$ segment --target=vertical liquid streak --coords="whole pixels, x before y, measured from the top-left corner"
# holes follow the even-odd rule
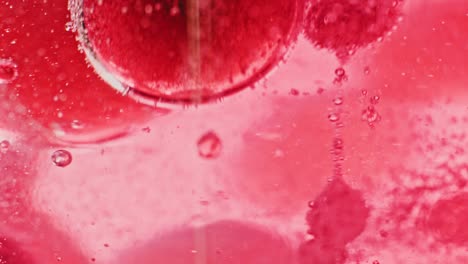
[[[194,94],[193,99],[194,102],[200,102],[202,93],[201,88],[202,87],[200,83],[201,68],[200,39],[201,41],[200,9],[200,5],[199,0],[187,0],[187,23],[188,45],[188,61],[190,84],[201,90]]]
[[[190,85],[194,85],[198,90],[193,96],[193,103],[201,102],[202,96],[202,87],[200,78],[201,72],[201,34],[200,11],[200,0],[187,0],[187,23],[188,45],[188,61],[190,81]],[[194,241],[195,253],[194,264],[203,264],[207,263],[207,241],[205,228],[196,228],[194,236]],[[211,22],[211,9],[208,7],[207,14],[208,16],[207,21]],[[211,30],[207,31],[211,33]],[[209,24],[210,28],[211,24]]]

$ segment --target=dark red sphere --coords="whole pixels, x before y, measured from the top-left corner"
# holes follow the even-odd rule
[[[302,0],[261,0],[257,1],[243,0],[234,1],[228,0],[219,1],[207,0],[140,0],[106,1],[82,0],[82,11],[77,14],[83,44],[89,55],[101,65],[107,72],[100,75],[111,74],[122,84],[122,90],[128,89],[141,95],[169,101],[204,101],[231,93],[252,84],[267,73],[285,54],[290,44],[296,37],[303,11]]]
[[[319,47],[333,50],[340,57],[346,57],[358,48],[369,44],[384,36],[387,32],[391,30],[400,15],[401,0],[309,0],[310,9],[307,12],[305,20],[305,34],[313,43]]]

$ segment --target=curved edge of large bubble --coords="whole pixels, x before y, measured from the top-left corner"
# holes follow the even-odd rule
[[[303,30],[303,21],[305,13],[306,0],[296,0],[296,10],[294,20],[291,24],[289,31],[286,35],[286,39],[272,52],[273,55],[254,73],[238,83],[234,85],[228,86],[220,92],[213,93],[209,95],[201,96],[195,91],[183,96],[171,95],[155,95],[142,91],[135,87],[125,85],[123,78],[113,75],[104,64],[100,62],[98,54],[93,51],[92,46],[87,36],[87,32],[84,23],[83,0],[68,0],[68,8],[71,14],[71,19],[72,25],[71,30],[77,34],[77,40],[80,48],[85,54],[86,59],[93,68],[97,75],[103,80],[112,88],[124,96],[126,96],[139,103],[155,108],[163,107],[169,109],[176,109],[178,105],[204,104],[218,101],[224,97],[235,94],[246,88],[255,86],[259,81],[267,79],[290,57],[291,52],[294,48],[298,38]]]

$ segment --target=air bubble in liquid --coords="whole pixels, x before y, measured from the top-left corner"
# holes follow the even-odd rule
[[[338,67],[335,71],[336,76],[339,77],[343,77],[345,74],[346,73],[344,69],[340,67],[339,69]]]
[[[372,96],[369,100],[370,103],[374,105],[377,104],[378,104],[379,100],[380,100],[380,96],[376,95],[374,96]]]
[[[343,82],[348,80],[348,76],[346,75],[346,71],[341,67],[340,67],[335,70],[335,74],[336,76],[334,80],[334,83],[339,85],[340,84]]]
[[[196,1],[191,0],[139,1],[130,0],[114,1],[99,1],[69,0],[69,9],[81,46],[90,63],[107,83],[120,92],[142,103],[153,105],[156,102],[163,101],[195,104],[215,100],[252,86],[264,78],[269,71],[277,67],[284,58],[299,34],[304,4],[304,0],[253,1],[246,0]],[[246,21],[255,30],[247,29],[241,21]]]
[[[334,122],[338,121],[339,120],[339,116],[337,114],[333,113],[329,114],[328,117],[329,121]]]
[[[334,99],[333,102],[335,105],[341,105],[343,102],[343,98],[342,97],[338,97]]]
[[[11,82],[16,79],[18,75],[18,71],[17,66],[15,63],[10,60],[4,59],[0,59],[0,84],[10,83]]]
[[[220,155],[222,147],[222,143],[220,139],[217,134],[211,131],[206,133],[197,141],[198,152],[201,157],[209,159],[216,158]]]
[[[78,120],[73,120],[71,123],[71,127],[74,129],[82,129],[84,126],[82,122]]]
[[[309,0],[310,8],[307,13],[305,19],[305,36],[318,48],[323,48],[333,50],[339,59],[345,60],[351,56],[358,48],[366,46],[373,42],[382,38],[386,33],[390,32],[400,16],[401,10],[399,3],[404,0],[375,0],[371,1],[355,0]]]
[[[365,75],[369,75],[370,73],[370,68],[369,67],[365,67],[364,69],[364,73]]]
[[[70,152],[66,150],[57,150],[52,154],[51,158],[54,164],[59,167],[65,167],[69,165],[72,161],[72,156]]]
[[[362,114],[361,119],[366,122],[371,126],[376,123],[380,121],[381,118],[379,114],[376,109],[372,106],[368,106],[367,108],[362,111]]]

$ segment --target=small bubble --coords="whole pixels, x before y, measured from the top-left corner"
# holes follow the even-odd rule
[[[146,127],[142,128],[142,131],[146,133],[150,133],[151,132],[151,128],[149,127]]]
[[[334,99],[333,102],[335,105],[341,105],[343,102],[343,98],[342,97],[338,97]]]
[[[299,91],[296,89],[292,88],[289,93],[290,95],[297,96],[299,95]]]
[[[51,158],[54,164],[59,167],[65,167],[69,165],[72,161],[72,156],[70,152],[65,150],[57,150],[52,154]]]
[[[324,89],[322,88],[318,88],[317,90],[317,94],[322,94],[324,91]]]
[[[213,158],[217,158],[220,155],[222,147],[222,143],[220,139],[214,132],[211,131],[206,133],[197,141],[198,152],[201,157],[209,159]]]
[[[18,74],[18,72],[17,65],[10,60],[4,59],[0,59],[0,84],[10,83],[11,82],[17,78]]]
[[[335,138],[333,142],[333,148],[336,150],[342,150],[343,148],[343,140],[339,138]]]
[[[312,200],[308,202],[308,206],[309,208],[313,208],[315,204],[316,203]]]
[[[369,99],[370,103],[374,105],[378,104],[379,100],[380,100],[380,96],[376,95],[374,96],[373,96]]]
[[[378,260],[375,260],[371,263],[374,264],[380,264]]]
[[[4,154],[8,152],[10,146],[10,142],[6,140],[4,140],[0,142],[0,152]]]
[[[67,22],[65,25],[65,30],[68,31],[74,31],[74,26],[73,22]]]
[[[370,73],[370,67],[366,66],[364,69],[364,73],[365,75],[369,75]]]
[[[198,251],[194,249],[190,251],[192,252],[191,253],[195,254],[199,252]]]
[[[369,93],[368,92],[366,89],[362,89],[364,90],[361,90],[361,94],[365,96]]]
[[[339,69],[338,67],[335,71],[336,76],[341,78],[345,76],[346,72],[345,71],[341,66]]]
[[[73,120],[71,123],[71,127],[74,129],[82,129],[84,127],[83,123],[80,122],[82,121],[77,120]]]
[[[339,116],[337,114],[333,113],[329,114],[328,117],[329,121],[334,122],[338,121],[339,120]]]
[[[109,244],[105,243],[104,246],[105,247],[109,247]]]

